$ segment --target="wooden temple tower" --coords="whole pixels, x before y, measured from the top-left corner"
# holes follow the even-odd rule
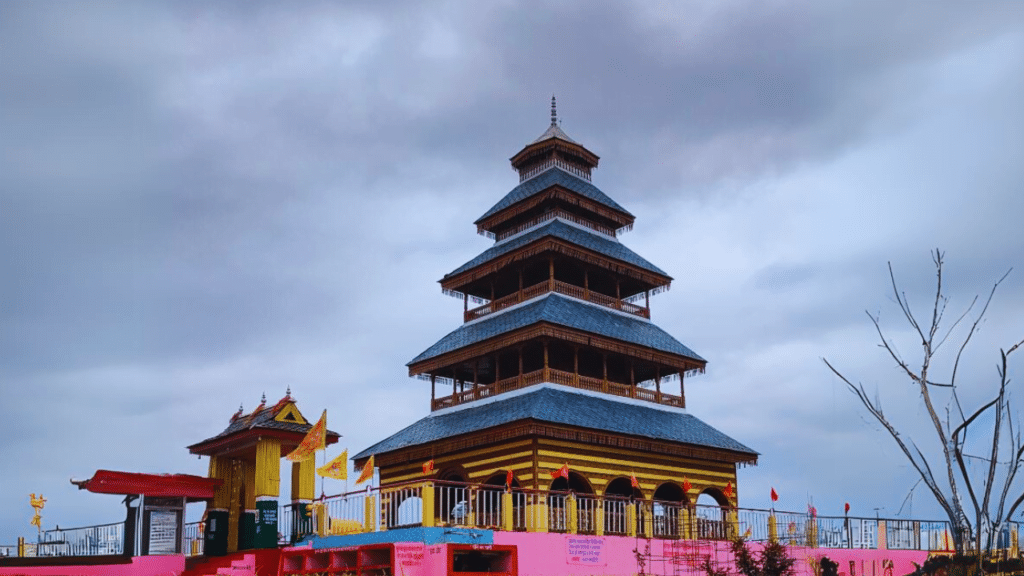
[[[736,505],[738,464],[755,464],[759,454],[693,416],[686,409],[684,378],[704,371],[706,360],[650,321],[649,296],[668,289],[672,277],[619,242],[619,234],[632,228],[634,216],[590,182],[599,157],[567,135],[559,126],[552,97],[551,124],[541,136],[510,158],[521,182],[475,222],[478,232],[494,239],[496,244],[439,280],[444,292],[464,300],[464,323],[408,363],[409,373],[431,383],[431,414],[353,457],[358,468],[373,454],[383,484],[427,478],[502,486],[511,470],[515,487],[543,490],[571,490],[577,494],[614,495],[688,504],[705,492],[722,505]],[[425,477],[423,464],[432,460],[436,470]],[[551,476],[567,464],[568,478]]]

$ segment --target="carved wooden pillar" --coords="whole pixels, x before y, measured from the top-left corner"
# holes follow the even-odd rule
[[[472,390],[475,398],[479,398],[478,377],[479,359],[474,360],[473,373],[473,383]]]
[[[608,374],[607,365],[607,354],[602,352],[603,385],[603,392],[607,393],[609,390]]]
[[[579,349],[578,345],[573,347],[574,356],[573,360],[574,364],[574,383],[578,388],[580,379],[579,371],[578,354]]]
[[[662,397],[661,399],[660,378],[660,365],[656,369],[655,379],[656,387],[656,398],[659,403],[661,403]]]
[[[549,343],[545,340],[543,343],[543,379],[545,382],[550,381],[549,358]]]
[[[554,291],[554,261],[553,256],[549,256],[549,291]]]
[[[589,285],[588,270],[584,268],[584,289],[585,299],[589,300],[590,295],[589,292]]]
[[[518,386],[516,387],[521,387],[523,384],[523,348],[521,345],[518,349]]]

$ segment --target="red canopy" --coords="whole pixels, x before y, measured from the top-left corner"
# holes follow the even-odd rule
[[[184,474],[151,474],[98,470],[91,479],[80,481],[71,481],[80,488],[96,493],[127,495],[138,495],[168,497],[185,497],[192,501],[212,499],[215,491],[223,480]]]

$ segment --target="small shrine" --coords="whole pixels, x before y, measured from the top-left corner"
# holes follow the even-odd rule
[[[221,555],[239,550],[277,548],[279,531],[278,505],[281,459],[300,445],[313,427],[298,409],[289,389],[285,396],[272,405],[267,405],[265,395],[257,408],[246,415],[241,408],[230,418],[227,427],[221,433],[188,447],[189,453],[209,456],[209,478],[220,480],[207,511],[204,541],[205,553],[211,556]],[[288,533],[297,536],[313,532],[310,506],[315,496],[315,460],[311,458],[292,464],[291,483],[292,520],[297,525],[288,527]],[[341,435],[327,429],[324,438],[324,445],[336,443]]]
[[[463,300],[463,324],[408,362],[409,374],[430,382],[430,415],[354,456],[357,467],[373,456],[383,484],[423,479],[553,491],[598,498],[617,497],[689,505],[701,494],[708,494],[722,506],[736,506],[738,492],[736,465],[756,464],[758,453],[701,421],[686,409],[685,382],[705,370],[706,360],[651,321],[650,297],[668,289],[673,278],[620,242],[620,235],[633,227],[634,216],[590,181],[600,158],[562,131],[552,97],[551,122],[543,134],[510,158],[520,183],[475,221],[477,232],[495,240],[494,245],[439,280],[443,292]],[[585,529],[598,535],[612,528],[598,524]]]

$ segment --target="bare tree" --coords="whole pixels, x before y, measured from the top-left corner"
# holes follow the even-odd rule
[[[993,397],[969,413],[965,411],[960,399],[958,373],[962,356],[976,333],[999,286],[1008,275],[1009,271],[994,284],[970,325],[964,322],[980,302],[977,295],[960,316],[947,327],[942,327],[948,299],[943,292],[943,253],[936,249],[932,254],[936,272],[936,291],[929,322],[922,325],[912,311],[906,294],[899,289],[890,262],[889,273],[896,302],[921,344],[921,358],[913,363],[902,356],[893,341],[887,337],[881,326],[879,316],[868,313],[880,339],[880,345],[896,364],[901,374],[919,389],[920,397],[941,447],[941,456],[926,457],[913,438],[897,429],[883,411],[880,400],[870,398],[862,384],[854,384],[825,358],[825,363],[848,387],[895,441],[949,519],[957,552],[994,549],[998,532],[1024,502],[1024,489],[1015,481],[1024,459],[1024,447],[1018,415],[1012,408],[1008,393],[1010,356],[1024,344],[1024,340],[1000,351]],[[948,379],[938,379],[932,375],[933,359],[961,323],[966,329],[957,347]],[[972,443],[981,442],[989,453],[981,457],[968,454],[965,448],[970,438]],[[982,427],[979,418],[986,413],[992,413],[992,427]],[[981,377],[971,377],[971,386],[979,390]],[[967,459],[984,462],[980,467],[971,467]]]

